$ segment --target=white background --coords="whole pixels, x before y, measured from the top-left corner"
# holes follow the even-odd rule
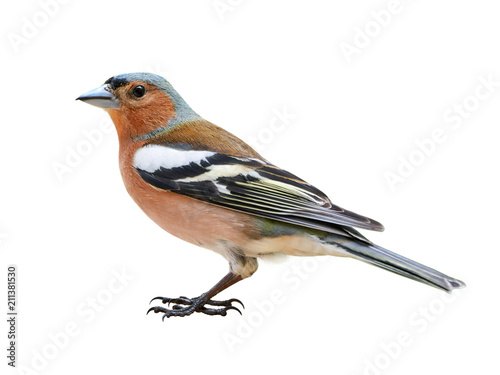
[[[47,12],[37,1],[3,2],[0,17],[2,40],[2,128],[0,154],[2,178],[0,241],[2,310],[6,309],[6,265],[18,266],[18,362],[23,374],[188,373],[392,374],[485,373],[497,367],[499,324],[497,280],[499,255],[498,228],[500,86],[493,87],[488,98],[473,99],[481,78],[500,82],[500,27],[497,4],[492,1],[401,1],[383,27],[374,25],[375,15],[390,9],[387,1],[219,1],[230,8],[217,11],[212,0],[200,1],[70,1]],[[164,75],[199,114],[243,138],[260,137],[261,151],[272,162],[295,173],[325,191],[335,203],[378,220],[387,227],[384,233],[364,233],[377,243],[467,282],[468,287],[452,295],[349,259],[289,259],[282,263],[262,262],[257,274],[222,293],[221,298],[240,297],[247,307],[242,318],[234,311],[224,318],[199,315],[162,321],[160,315],[145,313],[153,296],[199,295],[227,273],[227,263],[218,255],[173,238],[149,220],[126,194],[117,166],[118,145],[114,129],[98,130],[107,113],[74,100],[79,95],[98,86],[114,74],[146,70]],[[391,190],[384,174],[397,171],[401,156],[407,160],[413,151],[420,164]],[[93,132],[95,144],[59,178],[53,167],[64,164],[70,152],[89,145],[84,132]],[[435,146],[431,154],[420,159],[415,141],[429,138],[438,127],[445,132],[446,141]],[[443,119],[443,114],[466,101],[469,109],[457,129]],[[355,46],[355,36],[368,27],[372,35],[349,59],[342,51],[342,42]],[[276,112],[284,109],[296,117],[276,129],[269,126]],[[1,331],[1,372],[18,373],[6,366],[7,325]],[[116,274],[125,272],[129,280],[115,281]],[[89,297],[98,299],[96,310],[89,307]],[[38,22],[37,31],[30,30],[25,22]],[[65,339],[67,325],[73,326],[73,336]]]

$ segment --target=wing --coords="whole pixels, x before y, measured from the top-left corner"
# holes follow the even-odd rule
[[[263,160],[234,156],[208,151],[181,150],[161,145],[147,145],[137,150],[134,156],[134,166],[143,180],[156,188],[175,192],[213,204],[259,216],[327,231],[337,231],[334,225],[349,226],[380,231],[384,229],[381,224],[371,219],[334,205],[324,193],[294,175]]]

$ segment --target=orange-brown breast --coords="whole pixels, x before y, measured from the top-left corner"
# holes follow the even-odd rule
[[[172,235],[199,246],[215,249],[220,240],[226,240],[243,249],[249,239],[255,237],[256,231],[252,217],[246,214],[209,204],[177,193],[162,190],[151,186],[141,178],[133,166],[133,156],[136,150],[143,145],[144,141],[134,142],[130,140],[120,143],[120,169],[125,186],[129,194],[144,212],[157,224]]]

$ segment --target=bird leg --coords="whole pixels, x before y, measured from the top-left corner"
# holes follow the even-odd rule
[[[163,304],[167,304],[167,306],[174,304],[171,309],[159,306],[151,307],[147,313],[152,311],[156,313],[163,313],[162,321],[165,317],[178,316],[182,317],[190,315],[195,312],[199,312],[208,315],[217,315],[226,316],[228,310],[237,310],[241,315],[241,311],[236,307],[231,304],[234,302],[239,303],[244,307],[243,303],[237,299],[231,299],[223,301],[217,301],[210,299],[219,293],[242,279],[242,277],[230,272],[207,292],[195,298],[188,298],[182,296],[178,298],[158,297],[153,298],[151,302],[155,300],[161,300]],[[221,308],[211,308],[214,307],[223,307]]]

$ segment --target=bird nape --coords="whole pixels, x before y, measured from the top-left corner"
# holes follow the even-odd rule
[[[211,315],[226,315],[229,310],[241,312],[234,304],[243,304],[237,299],[218,301],[211,299],[230,286],[252,275],[258,268],[257,258],[274,254],[305,256],[329,255],[351,257],[448,292],[466,286],[463,282],[387,250],[371,242],[354,228],[382,231],[384,227],[376,221],[334,205],[324,193],[300,178],[270,163],[239,138],[199,116],[163,77],[149,73],[130,73],[111,77],[101,86],[76,98],[106,110],[114,122],[119,138],[119,162],[121,174],[128,193],[149,218],[169,233],[188,242],[214,251],[225,257],[229,264],[229,273],[207,292],[195,298],[181,297],[177,298],[155,297],[165,305],[150,308],[148,312],[163,313],[163,317],[187,316],[196,312]]]

